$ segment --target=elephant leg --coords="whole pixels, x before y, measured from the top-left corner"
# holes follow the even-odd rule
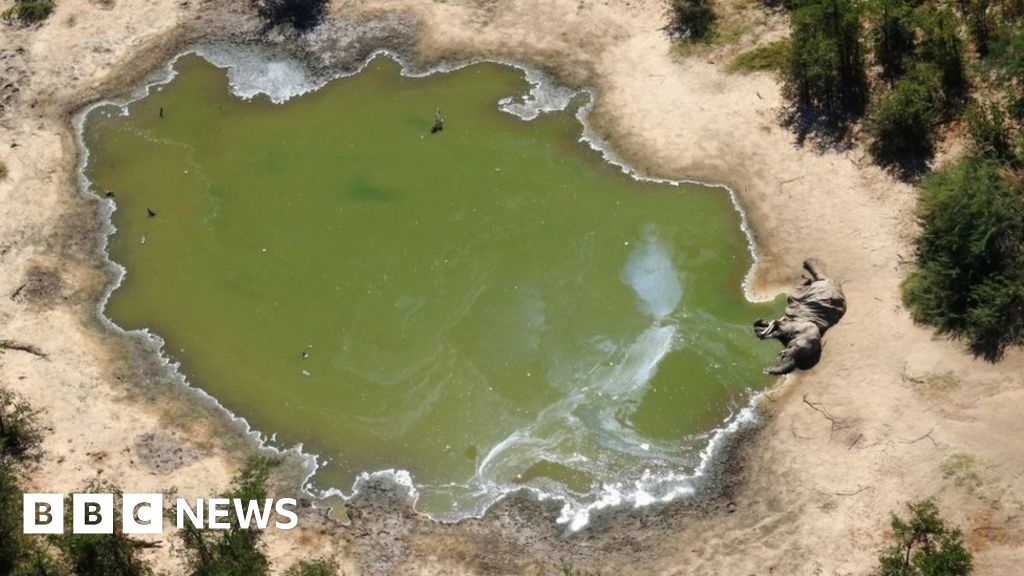
[[[803,267],[811,277],[812,281],[816,281],[826,279],[825,274],[821,271],[820,264],[814,258],[808,258],[803,263]]]
[[[778,362],[773,366],[766,367],[763,372],[769,375],[784,375],[794,371],[797,367],[797,362],[790,353],[789,348],[780,353]]]

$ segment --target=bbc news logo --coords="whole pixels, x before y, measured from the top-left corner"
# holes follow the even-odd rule
[[[113,534],[115,522],[119,520],[123,534],[163,534],[165,520],[163,495],[158,493],[137,494],[127,493],[121,495],[121,517],[116,519],[115,494],[86,493],[71,495],[72,534]],[[225,498],[197,499],[193,503],[180,498],[175,501],[175,526],[180,530],[189,525],[201,529],[227,530],[232,527],[232,515],[238,526],[245,528],[266,529],[272,522],[277,529],[292,529],[297,525],[296,500],[291,498],[256,500],[229,499]],[[65,495],[59,494],[25,493],[23,499],[23,530],[25,534],[63,534],[65,529]]]

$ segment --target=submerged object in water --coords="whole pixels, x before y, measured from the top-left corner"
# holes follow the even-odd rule
[[[441,113],[440,108],[435,110],[435,122],[431,130],[431,134],[435,134],[444,130],[445,118]]]

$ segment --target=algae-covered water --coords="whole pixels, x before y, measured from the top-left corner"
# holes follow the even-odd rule
[[[127,273],[107,304],[107,315],[125,329],[148,328],[166,341],[166,351],[189,380],[284,446],[299,443],[326,460],[313,481],[349,490],[360,473],[391,469],[408,471],[419,495],[417,509],[448,520],[479,512],[504,493],[523,485],[566,498],[576,510],[617,496],[640,503],[685,493],[710,434],[767,382],[759,370],[775,352],[751,337],[750,320],[774,312],[778,305],[749,303],[740,285],[752,261],[738,214],[724,189],[636,182],[579,142],[580,124],[570,111],[544,114],[529,123],[498,109],[500,99],[527,91],[522,71],[495,63],[420,78],[402,77],[397,63],[378,57],[361,72],[279,105],[261,97],[246,101],[231,94],[224,71],[195,56],[179,59],[175,80],[125,107],[99,106],[86,119],[84,140],[90,152],[86,173],[94,190],[116,200],[109,251]],[[448,119],[441,134],[429,134],[438,108]]]

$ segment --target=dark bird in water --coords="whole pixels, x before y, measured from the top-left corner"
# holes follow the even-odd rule
[[[159,116],[160,118],[164,118],[164,109],[165,108],[161,107],[159,109]]]
[[[153,209],[147,208],[148,217],[151,218],[156,217],[157,215],[157,213],[152,210]]]
[[[306,360],[309,356],[309,352],[305,350],[304,349],[301,353],[301,357]]]
[[[105,191],[105,197],[109,198],[113,198],[114,197],[114,193],[111,191]]]
[[[445,122],[445,117],[441,113],[439,107],[435,112],[435,122],[431,130],[431,134],[435,134],[443,131]]]

